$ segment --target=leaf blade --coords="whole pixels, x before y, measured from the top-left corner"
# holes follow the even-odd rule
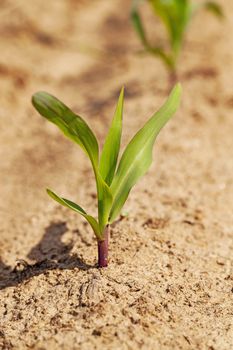
[[[101,237],[98,223],[97,222],[94,217],[93,217],[85,212],[85,210],[75,203],[69,200],[59,196],[54,192],[49,189],[46,190],[49,196],[54,200],[65,207],[77,212],[81,215],[88,221],[91,226],[97,237]]]
[[[108,186],[99,174],[98,166],[99,158],[99,150],[96,138],[92,131],[84,120],[69,109],[68,107],[55,97],[45,92],[38,92],[32,96],[32,104],[41,115],[54,124],[70,139],[81,146],[81,147],[90,158],[95,176],[98,195],[98,212],[100,232],[102,232],[108,220],[108,217],[111,205],[112,198],[110,190]]]
[[[111,191],[109,187],[104,181],[100,175],[101,174],[97,173],[97,177],[98,197],[98,216],[100,231],[102,235],[103,232],[105,227],[109,221],[109,215],[111,208],[112,204],[112,200],[113,200]]]
[[[118,157],[120,148],[120,144],[122,131],[122,118],[123,112],[124,92],[124,88],[122,88],[119,97],[117,105],[112,122],[111,126],[108,133],[104,144],[102,153],[100,158],[99,171],[104,181],[109,185],[111,184],[113,177],[115,173]]]
[[[204,8],[210,12],[211,12],[216,16],[221,19],[225,18],[224,17],[224,13],[222,8],[217,2],[213,1],[208,1],[203,4],[203,6]]]
[[[93,166],[97,167],[99,155],[98,143],[94,134],[88,125],[80,116],[76,114],[71,110],[63,103],[51,94],[44,92],[36,92],[32,97],[32,104],[41,115],[48,120],[59,127],[60,130],[69,138],[73,141],[80,145],[89,157],[93,165]]]
[[[138,9],[139,3],[140,5],[141,0],[135,0],[133,3],[131,10],[131,20],[135,30],[137,33],[141,41],[145,48],[148,48],[149,45],[145,30],[142,22],[140,14]]]
[[[143,176],[148,169],[152,161],[152,150],[156,137],[161,129],[176,111],[180,102],[181,88],[179,84],[177,84],[172,91],[167,100],[157,113],[155,113],[144,126],[144,127],[139,130],[127,146],[122,156],[114,179],[110,188],[113,194],[113,203],[110,215],[110,224],[117,217],[127,198],[131,189],[135,184],[139,178]]]
[[[169,35],[172,52],[174,56],[174,60],[175,60],[179,52],[184,38],[184,34],[190,17],[190,4],[188,0],[172,0],[168,1],[154,0],[149,0],[155,13],[161,20],[164,24],[166,28]]]

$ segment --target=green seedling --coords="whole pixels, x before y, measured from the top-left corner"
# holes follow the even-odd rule
[[[183,45],[184,39],[188,24],[189,24],[192,17],[202,8],[206,9],[218,17],[223,19],[223,12],[221,7],[215,1],[208,1],[201,4],[194,4],[189,0],[147,0],[151,6],[155,16],[160,18],[166,29],[169,39],[169,49],[167,50],[160,46],[154,46],[149,43],[139,11],[140,3],[145,2],[145,0],[134,0],[132,4],[131,19],[136,32],[138,35],[146,51],[161,58],[171,72],[175,72],[177,64],[177,60]]]
[[[40,114],[58,127],[67,137],[80,146],[89,158],[92,166],[96,181],[98,204],[98,220],[90,215],[81,207],[72,201],[59,196],[49,189],[47,189],[48,195],[62,205],[75,211],[84,217],[88,222],[92,228],[97,239],[98,247],[98,267],[106,267],[108,263],[108,248],[109,226],[120,214],[122,208],[132,188],[141,177],[145,174],[152,162],[152,151],[155,140],[161,129],[176,111],[179,105],[181,92],[181,86],[177,84],[164,104],[146,123],[135,135],[131,140],[125,149],[118,164],[118,158],[120,147],[122,128],[122,117],[123,111],[124,89],[121,90],[118,102],[113,119],[100,156],[98,142],[93,132],[84,120],[56,98],[45,92],[38,92],[32,96],[32,104]]]

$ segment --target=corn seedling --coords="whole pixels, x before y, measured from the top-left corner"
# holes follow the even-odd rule
[[[177,110],[180,101],[181,87],[177,84],[164,104],[146,123],[135,135],[126,147],[118,164],[118,158],[120,147],[122,128],[122,119],[123,109],[124,91],[122,88],[113,119],[100,156],[98,142],[93,132],[84,120],[56,98],[45,92],[39,92],[33,95],[32,100],[32,104],[40,114],[48,120],[56,125],[67,137],[80,146],[89,158],[92,166],[96,181],[98,204],[98,219],[88,214],[82,207],[70,200],[59,196],[49,189],[47,189],[47,194],[60,204],[73,210],[83,216],[88,222],[92,228],[97,239],[98,249],[98,267],[106,267],[108,263],[108,249],[109,225],[118,217],[131,189],[141,177],[145,174],[152,162],[152,151],[155,140],[158,134],[161,129]]]
[[[218,17],[223,19],[223,12],[219,4],[213,1],[208,1],[201,4],[194,4],[189,0],[147,0],[151,6],[155,16],[160,18],[166,29],[169,39],[169,49],[167,50],[160,46],[154,46],[149,43],[139,11],[140,3],[145,2],[145,0],[134,0],[132,4],[131,19],[136,32],[138,35],[146,51],[161,58],[171,72],[175,72],[177,64],[177,60],[181,50],[188,24],[189,24],[192,17],[202,8],[206,9]]]

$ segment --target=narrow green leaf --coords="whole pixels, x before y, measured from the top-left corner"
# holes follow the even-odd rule
[[[160,47],[148,47],[147,50],[150,53],[159,57],[167,67],[168,68],[171,70],[175,70],[175,62],[172,55],[167,53]]]
[[[149,0],[153,8],[155,13],[160,19],[164,24],[167,30],[169,35],[172,52],[175,60],[180,50],[184,36],[187,24],[190,18],[190,2],[187,0],[171,0],[167,1],[157,0]]]
[[[45,92],[38,92],[32,96],[32,104],[41,115],[59,127],[65,135],[73,141],[80,145],[87,154],[92,162],[93,166],[97,167],[99,154],[98,145],[96,138],[92,131],[84,120],[73,112],[63,103],[53,96]]]
[[[32,96],[32,102],[34,106],[40,114],[51,122],[58,126],[67,137],[81,146],[81,147],[90,158],[93,168],[97,185],[98,199],[98,213],[100,228],[99,232],[102,232],[107,222],[112,201],[112,196],[109,187],[101,177],[98,170],[98,163],[99,153],[98,144],[95,136],[92,131],[84,120],[73,112],[63,103],[53,96],[45,92],[38,92]]]
[[[170,44],[170,49],[168,52],[159,46],[155,46],[151,45],[147,38],[146,33],[139,12],[139,8],[140,0],[134,0],[133,3],[131,13],[131,19],[135,29],[145,48],[149,52],[159,57],[170,70],[175,70],[176,63],[177,59],[182,43],[184,35],[185,30],[191,14],[191,8],[190,4],[188,0],[171,0],[167,1],[161,0],[148,0],[148,1],[152,7],[155,14],[163,23],[166,29],[169,36]]]
[[[145,31],[143,26],[142,22],[138,9],[139,3],[143,1],[138,0],[134,0],[133,3],[131,11],[131,20],[135,29],[135,30],[137,33],[144,46],[147,47],[149,46]]]
[[[100,174],[106,183],[110,185],[114,176],[117,163],[120,146],[121,137],[122,131],[122,118],[123,110],[124,92],[124,88],[122,88],[112,123],[107,136],[105,142],[101,156],[100,160],[99,169]]]
[[[98,223],[97,222],[93,216],[87,214],[80,206],[73,202],[67,199],[60,197],[52,191],[49,189],[47,189],[47,192],[49,196],[60,204],[79,213],[81,215],[88,221],[92,228],[97,238],[101,238],[101,236]]]
[[[111,209],[113,197],[111,191],[109,187],[106,183],[102,178],[98,172],[96,174],[97,183],[98,201],[98,216],[100,231],[101,235],[103,232],[105,227],[109,221],[109,214]]]
[[[213,13],[216,16],[222,19],[223,17],[224,19],[224,15],[222,7],[216,2],[212,1],[208,1],[204,3],[203,6],[205,8],[209,11]]]
[[[159,111],[152,116],[142,129],[140,129],[127,146],[122,156],[115,176],[111,186],[111,190],[113,195],[113,203],[110,215],[110,224],[117,217],[128,196],[131,189],[139,179],[141,177],[146,173],[152,161],[152,150],[156,137],[161,129],[177,110],[180,102],[181,88],[180,84],[177,84],[172,91],[165,104],[161,107]]]
[[[167,54],[163,48],[158,46],[152,46],[149,42],[147,38],[145,30],[139,13],[138,7],[141,1],[137,0],[133,2],[131,13],[131,20],[135,29],[135,30],[139,37],[146,51],[154,55],[159,57],[169,69],[174,70],[174,64],[172,56],[169,54]]]

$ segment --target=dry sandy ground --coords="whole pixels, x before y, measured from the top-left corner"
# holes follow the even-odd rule
[[[30,104],[30,97],[35,91],[43,89],[56,95],[87,119],[102,142],[112,116],[120,87],[124,84],[126,88],[123,146],[144,122],[162,103],[169,89],[168,75],[162,64],[152,57],[137,54],[140,46],[128,20],[130,2],[125,0],[100,0],[86,1],[64,0],[48,1],[2,0],[0,12],[0,104],[0,153],[1,215],[0,236],[0,349],[80,349],[84,350],[97,349],[167,349],[233,350],[233,295],[232,246],[233,172],[232,150],[233,118],[233,42],[233,1],[222,0],[227,19],[221,23],[204,12],[192,22],[178,72],[183,88],[182,106],[174,119],[168,124],[159,137],[155,148],[153,165],[131,194],[124,210],[129,213],[111,228],[110,265],[101,271],[95,268],[96,258],[96,243],[92,232],[78,215],[61,207],[47,197],[44,188],[49,187],[68,198],[75,200],[93,213],[96,209],[95,187],[90,165],[81,150],[63,137],[57,129],[38,116]],[[156,23],[155,36],[159,41],[165,38]],[[150,15],[145,8],[144,17],[151,21]]]

